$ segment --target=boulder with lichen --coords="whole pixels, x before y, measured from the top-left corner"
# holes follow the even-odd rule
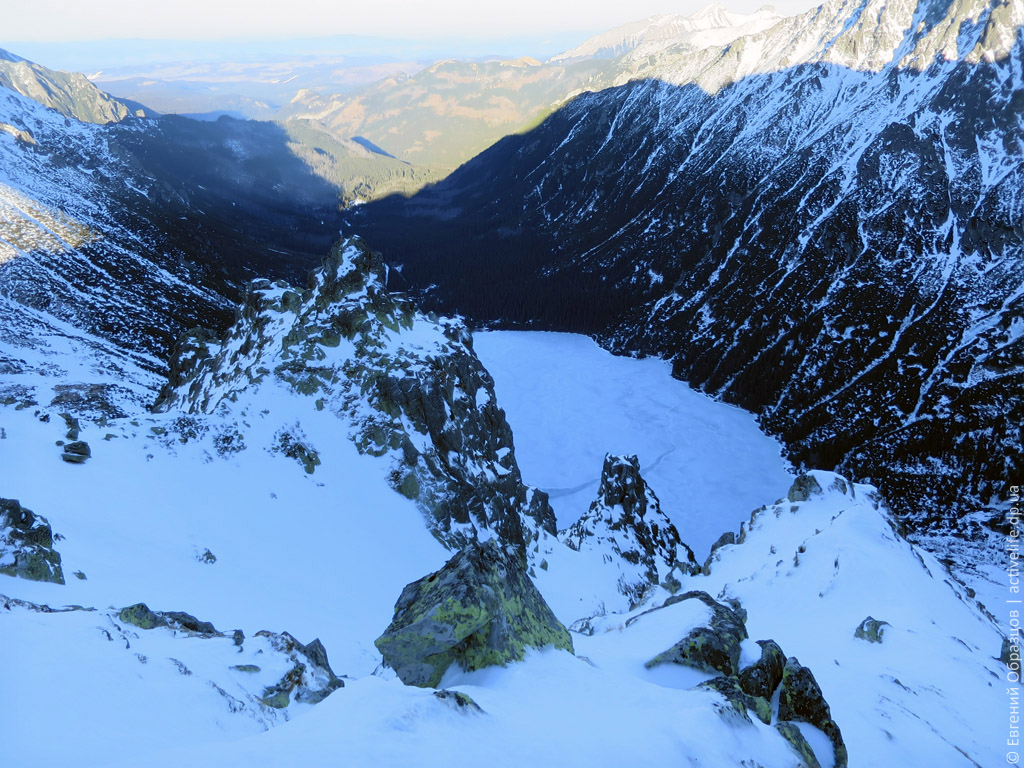
[[[393,621],[376,642],[386,665],[393,668],[404,684],[435,688],[450,665],[455,664],[468,671],[495,665],[503,666],[522,659],[527,649],[551,646],[573,652],[572,642],[567,630],[555,616],[527,575],[525,562],[515,549],[493,540],[483,543],[472,542],[436,572],[406,586],[396,604]]]

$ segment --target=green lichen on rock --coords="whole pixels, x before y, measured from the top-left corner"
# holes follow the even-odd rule
[[[848,761],[847,751],[840,731],[837,725],[832,719],[830,709],[815,678],[809,669],[799,664],[796,658],[790,657],[786,662],[780,687],[779,710],[778,717],[780,721],[797,721],[807,723],[818,728],[826,734],[832,743],[834,750],[836,768],[846,768]]]
[[[433,696],[458,712],[465,714],[484,714],[484,710],[467,694],[461,692],[442,689],[433,692]]]
[[[701,683],[699,687],[715,691],[724,697],[729,703],[737,715],[749,722],[748,710],[754,713],[759,720],[766,724],[770,724],[772,715],[771,705],[767,699],[759,696],[751,696],[743,690],[736,678],[720,676]]]
[[[118,615],[122,622],[147,630],[164,627],[206,637],[225,637],[225,635],[217,630],[212,623],[200,620],[188,613],[177,611],[163,612],[153,611],[144,603],[139,603],[121,609]]]
[[[824,492],[817,480],[811,474],[801,474],[796,479],[788,491],[787,497],[790,502],[795,503],[807,501],[814,495],[820,495]]]
[[[16,499],[0,499],[0,573],[36,581],[45,581],[61,584],[65,583],[61,565],[61,556],[53,547],[53,532],[47,520],[21,505]]]
[[[855,630],[855,637],[871,643],[876,643],[881,644],[883,640],[885,626],[890,626],[888,622],[881,620],[877,620],[868,615]]]
[[[801,760],[799,768],[820,768],[820,763],[817,758],[810,745],[798,727],[789,722],[778,722],[775,727],[778,731],[793,748]]]
[[[144,603],[141,603],[123,608],[119,613],[119,617],[121,621],[146,630],[150,630],[162,625],[159,616],[148,608]]]
[[[521,660],[528,647],[540,648],[551,645],[572,652],[572,642],[568,632],[554,615],[527,575],[524,559],[518,552],[493,540],[484,543],[472,542],[438,571],[405,587],[396,605],[394,619],[376,643],[386,665],[394,669],[404,684],[435,688],[450,665],[456,663],[467,671]]]
[[[748,637],[742,616],[734,609],[717,602],[705,592],[693,591],[671,597],[665,602],[662,608],[691,599],[698,599],[712,610],[711,618],[707,625],[693,628],[684,638],[667,650],[647,662],[645,666],[651,668],[663,664],[672,663],[691,667],[702,671],[730,676],[737,676],[742,641]]]

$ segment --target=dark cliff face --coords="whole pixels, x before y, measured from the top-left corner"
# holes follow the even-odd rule
[[[766,429],[784,438],[796,463],[839,470],[879,483],[899,513],[927,526],[944,526],[1002,496],[1007,477],[1020,474],[1024,379],[1024,306],[1021,287],[1024,208],[1024,93],[1019,76],[1024,48],[1018,27],[1008,54],[949,62],[940,57],[922,69],[890,65],[873,72],[819,61],[739,80],[712,95],[698,86],[646,81],[580,97],[528,135],[508,138],[437,186],[408,200],[391,199],[362,208],[350,221],[435,308],[462,312],[477,321],[591,332],[613,350],[668,356],[676,374],[694,386],[759,413]],[[982,39],[985,23],[960,25],[963,51]]]

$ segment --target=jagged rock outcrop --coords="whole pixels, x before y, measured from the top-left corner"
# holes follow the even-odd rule
[[[831,717],[830,709],[811,671],[799,664],[796,658],[787,659],[782,678],[778,717],[780,721],[805,722],[822,730],[832,742],[835,753],[835,765],[839,768],[844,768],[848,761],[847,751],[840,730]]]
[[[738,682],[743,691],[751,695],[770,699],[782,680],[786,661],[786,657],[779,645],[773,640],[762,640],[757,642],[761,647],[761,655],[758,661],[751,665],[742,669],[739,675]]]
[[[683,638],[670,648],[645,663],[648,668],[670,663],[692,667],[704,671],[734,677],[738,675],[742,641],[748,638],[743,616],[735,609],[717,602],[705,592],[694,591],[671,597],[657,610],[692,599],[700,600],[712,610],[708,625],[695,627]]]
[[[169,381],[155,407],[159,410],[183,409],[192,413],[212,413],[241,402],[263,382],[272,379],[315,401],[317,408],[331,410],[350,425],[349,435],[361,452],[390,458],[392,487],[420,505],[434,534],[449,548],[463,547],[485,529],[521,549],[542,531],[555,534],[554,516],[544,493],[524,486],[515,460],[512,433],[495,398],[493,381],[473,352],[470,332],[458,321],[428,319],[403,298],[387,291],[385,265],[357,237],[338,243],[303,289],[264,280],[251,283],[234,325],[219,344],[208,331],[196,330],[184,336],[172,361]],[[306,443],[297,424],[280,433],[275,449],[293,457],[311,474],[320,461],[315,449]]]
[[[524,559],[512,548],[493,539],[484,543],[472,542],[438,571],[406,586],[397,602],[393,621],[376,643],[387,666],[392,668],[406,685],[436,687],[449,666],[455,663],[467,671],[519,661],[528,647],[539,648],[551,645],[572,652],[573,648],[569,633],[554,615],[527,575]]]
[[[65,584],[61,563],[61,556],[53,547],[53,532],[47,520],[21,505],[16,499],[0,499],[0,573],[38,581],[46,581]]]
[[[775,726],[809,767],[819,764],[811,747],[793,722],[804,722],[822,730],[832,743],[836,768],[845,768],[849,757],[838,725],[831,719],[831,712],[812,673],[794,658],[787,658],[779,645],[773,640],[757,641],[761,648],[760,658],[749,666],[740,667],[741,643],[748,638],[745,612],[736,600],[727,605],[715,600],[705,592],[694,591],[671,597],[662,605],[627,620],[627,627],[651,614],[689,600],[698,600],[710,608],[710,616],[706,622],[693,627],[682,640],[645,663],[649,669],[665,664],[678,664],[717,676],[699,685],[720,694],[731,706],[722,713],[750,722],[749,712],[767,725],[773,721],[772,699],[779,691],[779,707],[775,716]]]
[[[855,637],[866,641],[867,642],[879,644],[883,642],[886,626],[890,626],[888,622],[867,616],[855,630]]]
[[[682,540],[676,528],[662,511],[657,497],[641,476],[638,459],[636,455],[618,456],[609,454],[605,457],[597,499],[577,522],[559,534],[559,538],[573,550],[594,549],[615,553],[614,565],[619,569],[618,590],[629,599],[631,609],[641,603],[652,588],[661,584],[674,591],[680,587],[679,576],[693,574],[699,571],[693,552]]]
[[[261,700],[265,704],[276,709],[283,709],[293,701],[311,704],[319,703],[336,690],[344,686],[344,681],[335,674],[330,666],[325,648],[318,638],[304,645],[287,632],[279,633],[260,631],[255,636],[266,638],[274,650],[287,656],[292,666],[277,683],[265,688]]]
[[[285,657],[289,668],[280,678],[262,687],[261,693],[252,696],[254,701],[277,710],[286,709],[292,701],[311,704],[319,703],[336,690],[344,686],[344,681],[335,674],[330,666],[325,648],[318,638],[305,645],[286,632],[278,633],[261,630],[254,637],[266,642],[270,652]],[[228,633],[218,631],[211,622],[203,621],[188,613],[177,611],[152,611],[144,602],[123,608],[116,617],[125,624],[144,630],[163,628],[185,633],[190,637],[209,639],[216,638],[231,638],[240,653],[245,652],[245,637],[241,629]],[[232,665],[231,670],[249,675],[260,676],[263,671],[260,665],[250,663]],[[257,657],[264,652],[257,649]],[[192,674],[187,669],[181,674]]]

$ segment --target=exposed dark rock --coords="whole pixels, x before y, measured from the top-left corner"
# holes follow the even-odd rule
[[[1019,640],[1015,642],[1009,638],[1004,637],[1001,644],[1000,654],[997,658],[1004,666],[1008,666],[1013,662],[1020,662],[1020,647]]]
[[[699,571],[693,552],[682,540],[676,528],[662,511],[657,497],[641,476],[638,457],[634,455],[618,456],[608,453],[604,459],[598,497],[579,520],[560,534],[560,539],[571,548],[577,550],[592,548],[609,549],[618,557],[616,564],[621,574],[618,581],[619,591],[629,599],[631,608],[641,604],[651,588],[661,583],[678,588],[681,584],[676,574],[690,575]]]
[[[823,490],[818,482],[812,475],[806,474],[801,474],[796,479],[791,486],[787,494],[788,501],[795,503],[807,501],[813,496],[822,494]]]
[[[722,534],[712,545],[709,554],[700,571],[705,575],[709,575],[711,571],[711,565],[716,551],[724,546],[736,544],[736,537],[734,533],[730,531]]]
[[[735,677],[739,672],[738,666],[741,650],[741,642],[748,637],[742,617],[733,609],[719,603],[704,592],[692,591],[668,598],[662,608],[690,599],[698,599],[711,609],[712,615],[707,625],[694,628],[681,640],[669,649],[651,659],[645,666],[649,668],[663,664],[672,663],[688,666],[704,671]],[[632,622],[645,614],[639,614]]]
[[[467,714],[484,714],[484,710],[468,695],[461,692],[443,689],[434,691],[433,695],[438,699],[457,711]]]
[[[87,442],[80,441],[64,444],[61,457],[65,462],[72,463],[83,463],[91,457],[91,450]]]
[[[127,414],[122,405],[125,401],[131,401],[135,399],[134,393],[125,387],[117,384],[103,383],[105,384],[59,384],[54,387],[55,396],[50,403],[50,407],[67,409],[72,418],[76,415],[99,420],[125,418]],[[77,439],[69,434],[69,439]]]
[[[744,691],[752,696],[762,697],[770,700],[781,681],[786,661],[786,657],[779,645],[773,640],[763,640],[757,642],[761,647],[761,657],[757,662],[741,670],[739,676],[739,684]]]
[[[44,581],[65,584],[61,566],[61,556],[53,547],[53,534],[50,525],[46,519],[21,506],[17,500],[0,498],[0,573],[38,581]]]
[[[772,717],[772,709],[769,700],[763,697],[751,695],[743,689],[736,678],[720,676],[701,683],[698,687],[711,689],[723,696],[732,706],[736,713],[749,721],[748,710],[754,712],[755,716],[765,724],[770,724]]]
[[[63,419],[67,427],[66,438],[73,441],[78,440],[80,429],[80,424],[77,418],[74,417],[67,413],[61,413],[60,415]]]
[[[206,637],[226,637],[224,633],[219,632],[212,623],[200,620],[188,613],[175,611],[167,612],[160,612],[152,611],[145,603],[140,603],[123,608],[119,613],[120,620],[145,630],[149,630],[159,627],[164,627],[176,630],[180,630]]]
[[[780,721],[797,721],[809,723],[823,731],[832,742],[835,754],[835,764],[837,768],[846,768],[848,761],[847,751],[840,730],[831,717],[830,709],[813,675],[809,669],[800,665],[796,658],[790,657],[786,662],[781,683],[778,717]]]
[[[278,709],[286,708],[292,700],[303,703],[315,704],[321,702],[337,689],[344,687],[344,681],[333,672],[328,661],[326,650],[318,638],[305,645],[286,632],[280,634],[261,630],[255,636],[267,638],[274,650],[287,655],[292,662],[292,666],[275,685],[266,687],[260,700],[266,705]]]
[[[309,444],[308,440],[300,428],[296,425],[289,429],[279,431],[275,436],[275,448],[284,455],[297,461],[304,469],[307,474],[313,474],[316,467],[321,464],[320,456],[313,446]]]
[[[875,619],[868,615],[855,630],[855,637],[873,643],[882,643],[886,626],[890,626],[888,622]]]
[[[376,643],[386,665],[394,669],[404,684],[435,688],[450,665],[456,663],[467,671],[519,661],[528,647],[540,648],[550,645],[572,652],[572,642],[568,632],[554,615],[527,575],[523,557],[494,539],[484,543],[472,543],[446,563],[442,569],[405,587],[396,604],[394,619]]]

